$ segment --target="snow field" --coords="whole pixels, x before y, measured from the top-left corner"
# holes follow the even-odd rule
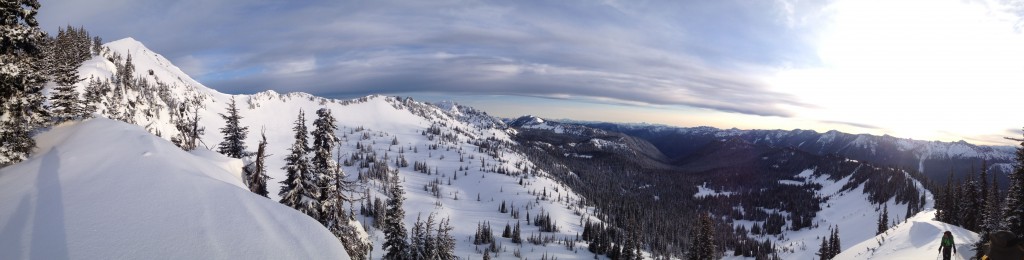
[[[957,226],[933,220],[935,216],[935,210],[931,209],[920,213],[884,233],[856,244],[841,253],[834,259],[933,259],[939,256],[938,250],[943,232],[950,231],[953,235],[958,254],[953,255],[953,259],[970,259],[975,253],[973,246],[980,238],[978,234]]]
[[[347,259],[344,249],[330,233],[314,220],[294,210],[249,192],[240,182],[240,162],[210,152],[190,154],[136,126],[101,118],[62,125],[38,136],[38,150],[28,161],[0,169],[0,238],[0,259],[148,259],[152,258],[187,259],[223,258],[260,259]]]
[[[819,248],[823,235],[829,235],[829,227],[838,227],[843,253],[862,241],[875,237],[878,216],[882,206],[870,203],[864,191],[863,185],[854,189],[840,192],[843,186],[850,181],[850,176],[837,181],[829,180],[827,175],[813,176],[815,169],[808,169],[795,176],[806,178],[808,182],[821,184],[823,188],[818,192],[818,196],[828,198],[814,219],[814,226],[796,231],[785,229],[782,235],[750,235],[759,241],[766,238],[770,239],[779,249],[779,256],[783,259],[817,259],[816,254]],[[896,204],[894,200],[890,200],[886,202],[889,214],[887,218],[891,221],[903,222],[908,205],[904,204]],[[749,231],[754,222],[743,220],[734,222],[734,226],[744,225]],[[930,208],[935,204],[931,194],[926,192],[926,204],[924,208]],[[731,252],[726,252],[726,259],[745,259],[732,256]],[[925,189],[918,183],[919,190]],[[789,212],[780,212],[785,216]]]

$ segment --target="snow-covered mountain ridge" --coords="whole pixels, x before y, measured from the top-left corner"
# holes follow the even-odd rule
[[[937,257],[941,237],[945,231],[950,231],[953,235],[957,252],[952,259],[971,259],[975,254],[974,245],[980,238],[978,234],[960,227],[941,222],[935,220],[935,210],[929,210],[922,212],[891,228],[884,233],[858,243],[839,254],[833,259],[931,259]]]
[[[991,171],[1002,177],[999,181],[1006,183],[1005,174],[1010,172],[1014,155],[1014,147],[975,145],[963,141],[953,142],[926,141],[895,137],[886,135],[882,136],[843,133],[834,130],[821,133],[811,130],[757,130],[721,129],[710,127],[675,127],[660,125],[644,125],[582,122],[578,124],[606,130],[620,132],[644,139],[656,145],[666,156],[677,159],[686,157],[707,143],[734,138],[739,138],[748,142],[774,147],[791,147],[820,155],[835,154],[853,159],[884,165],[893,165],[906,169],[921,172],[933,179],[944,179],[951,169],[955,172],[955,177],[959,178],[972,171],[972,165],[977,169],[985,160]]]

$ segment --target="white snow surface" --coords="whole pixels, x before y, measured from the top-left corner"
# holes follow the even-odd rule
[[[784,228],[783,235],[757,235],[752,237],[759,241],[766,239],[773,241],[779,250],[779,256],[783,259],[818,259],[816,255],[823,235],[828,235],[830,228],[838,227],[841,245],[844,251],[854,247],[855,243],[869,239],[875,236],[877,218],[883,206],[870,203],[864,191],[863,184],[857,188],[840,192],[841,188],[850,181],[850,176],[837,181],[827,179],[828,175],[813,176],[815,169],[808,169],[795,176],[806,178],[808,183],[816,183],[821,184],[823,188],[817,192],[819,196],[828,198],[813,221],[816,226],[795,231],[789,230],[789,222]],[[903,221],[908,204],[896,204],[894,199],[886,202],[890,220]],[[926,209],[934,205],[933,196],[925,190],[921,184],[917,183],[919,191],[926,193]],[[734,226],[743,225],[749,230],[752,226],[752,221],[743,220],[734,222]],[[734,257],[731,251],[726,253],[724,259],[746,259],[741,257]],[[785,216],[789,212],[780,212]]]
[[[833,259],[936,259],[939,255],[940,240],[944,231],[950,231],[953,235],[957,252],[952,259],[970,259],[975,253],[973,246],[980,238],[978,234],[957,226],[933,220],[935,216],[935,210],[931,209],[922,212],[890,229],[884,233],[861,242],[845,250]]]
[[[718,191],[714,189],[706,187],[709,185],[705,182],[703,185],[697,186],[698,190],[698,192],[694,194],[695,199],[696,198],[701,198],[711,196],[730,196],[735,192],[723,191]]]
[[[319,223],[305,215],[245,189],[240,180],[240,161],[208,151],[190,154],[136,126],[102,118],[64,124],[37,136],[38,149],[27,161],[0,169],[0,255],[0,259],[339,259],[348,258],[340,242]]]

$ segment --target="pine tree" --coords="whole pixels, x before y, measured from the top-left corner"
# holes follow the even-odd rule
[[[830,244],[827,237],[823,236],[822,237],[822,241],[819,250],[819,251],[815,254],[819,256],[821,260],[825,260],[830,259],[829,254],[830,256],[829,246]]]
[[[988,235],[992,232],[1000,229],[1001,211],[1000,197],[998,183],[996,179],[996,175],[992,175],[990,185],[992,186],[988,190],[987,196],[983,210],[982,229],[980,233],[980,238],[975,245],[976,259],[980,259],[984,255],[983,246],[989,242]]]
[[[881,234],[888,230],[888,215],[887,204],[885,204],[881,213],[880,211],[879,217],[877,223],[877,228],[876,235]]]
[[[512,235],[511,226],[508,222],[502,233],[502,237],[505,238],[511,238]]]
[[[1013,172],[1009,175],[1009,186],[1004,203],[1002,224],[1007,230],[1016,234],[1024,234],[1024,139],[1013,139],[1020,142],[1020,146],[1016,151],[1016,161]]]
[[[440,238],[434,235],[435,214],[431,213],[424,224],[425,228],[422,239],[423,243],[423,250],[425,259],[437,259],[440,254],[439,242]],[[442,227],[438,226],[438,230]]]
[[[56,123],[78,119],[87,116],[79,94],[74,85],[83,80],[78,73],[78,67],[91,56],[88,52],[83,55],[79,46],[79,37],[88,33],[83,29],[76,29],[68,25],[66,30],[59,27],[57,37],[49,41],[46,60],[50,75],[57,86],[50,97],[51,103],[51,113]]]
[[[232,158],[241,158],[247,155],[245,142],[248,132],[248,127],[240,126],[240,121],[243,117],[240,115],[236,105],[236,101],[233,96],[228,107],[228,114],[218,114],[224,119],[227,124],[219,131],[224,135],[224,139],[219,145],[218,152]]]
[[[521,230],[520,224],[518,220],[514,227],[511,235],[512,241],[512,242],[516,244],[520,244],[522,243]]]
[[[996,175],[992,175],[991,186],[989,193],[989,197],[987,200],[986,209],[987,215],[986,222],[989,232],[1003,228],[1001,225],[1002,215],[1002,205],[1001,196],[997,180],[996,179]]]
[[[959,225],[967,229],[975,232],[979,231],[980,224],[978,222],[980,214],[982,210],[978,193],[979,189],[977,184],[974,180],[972,175],[968,175],[968,179],[963,184],[960,190],[958,199],[959,203],[959,207],[958,211],[960,214],[959,221]]]
[[[0,167],[20,162],[27,158],[35,147],[35,141],[30,137],[33,131],[47,122],[47,113],[43,106],[42,88],[46,80],[44,60],[45,56],[41,45],[47,36],[38,26],[38,22],[35,17],[40,7],[38,0],[5,0],[0,3],[0,63]]]
[[[338,224],[342,209],[341,206],[342,201],[339,196],[340,192],[337,188],[337,166],[333,159],[332,150],[334,149],[337,139],[334,134],[335,126],[334,118],[330,115],[330,111],[325,109],[321,109],[317,111],[318,118],[314,122],[314,129],[311,133],[313,140],[313,144],[310,148],[312,153],[312,158],[310,159],[311,173],[318,180],[317,185],[321,192],[318,199],[322,206],[322,214],[318,219],[326,226],[330,228]]]
[[[387,205],[385,216],[384,227],[385,241],[383,246],[386,253],[383,259],[407,259],[408,248],[409,246],[406,240],[406,230],[402,221],[405,213],[402,207],[404,199],[404,192],[396,172],[394,175],[390,176]]]
[[[979,200],[978,202],[979,206],[983,208],[987,206],[989,197],[988,176],[987,159],[982,161],[981,171],[979,172],[978,185],[979,191],[978,196]],[[987,217],[987,212],[983,209],[981,209],[982,213],[981,216],[981,220],[978,226],[985,226],[984,221]]]
[[[841,246],[841,242],[839,236],[839,228],[837,225],[832,231],[829,247],[829,259],[833,258],[838,255],[841,251],[842,250]]]
[[[337,129],[335,120],[328,109],[324,108],[317,111],[318,118],[314,122],[314,129],[312,132],[313,140],[311,164],[311,172],[318,180],[318,185],[321,189],[319,200],[322,206],[322,214],[319,219],[324,225],[333,230],[339,228],[338,226],[344,224],[341,220],[345,216],[344,210],[341,205],[347,200],[342,194],[344,180],[344,176],[340,176],[341,172],[333,158],[332,152],[336,146],[338,138],[334,135]]]
[[[266,173],[266,167],[265,160],[267,156],[266,151],[267,142],[266,140],[265,133],[261,133],[261,140],[259,143],[255,161],[250,165],[252,166],[247,176],[247,183],[250,191],[265,197],[268,197],[267,185],[267,181],[269,178]]]
[[[953,172],[951,170],[947,178],[947,182],[944,192],[943,210],[945,208],[944,219],[940,219],[940,221],[956,225],[960,224],[960,194],[960,185],[953,180]]]
[[[289,150],[292,152],[285,158],[286,164],[282,169],[286,170],[286,180],[282,181],[283,186],[279,194],[282,198],[281,203],[296,209],[305,214],[315,219],[319,218],[320,214],[319,191],[316,185],[316,180],[310,170],[310,166],[307,154],[308,149],[307,144],[307,132],[305,124],[304,112],[300,110],[298,118],[293,129],[295,132],[295,142]]]
[[[454,253],[455,244],[455,240],[451,232],[453,228],[450,224],[450,220],[446,218],[441,220],[438,226],[436,233],[436,241],[437,259],[448,260],[452,260],[457,259]]]
[[[409,259],[427,259],[426,252],[426,240],[429,239],[424,224],[421,220],[420,216],[418,216],[416,221],[410,230],[409,235],[409,244],[408,255]]]
[[[706,213],[700,216],[696,228],[692,229],[691,234],[691,245],[687,257],[692,260],[709,259],[718,259],[713,223],[710,214]]]

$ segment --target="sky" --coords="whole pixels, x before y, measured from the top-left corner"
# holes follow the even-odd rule
[[[820,1],[785,0],[653,1],[640,0],[490,1],[462,0],[417,1],[131,0],[45,0],[38,16],[42,28],[53,33],[62,25],[82,26],[107,42],[131,36],[166,57],[204,85],[225,93],[248,94],[271,89],[280,92],[299,91],[332,98],[350,98],[372,94],[409,96],[426,101],[452,100],[504,117],[535,115],[548,118],[750,129],[805,129],[891,135],[922,140],[965,141],[982,144],[1012,144],[1002,137],[1020,137],[1024,107],[1024,0],[842,0]]]

